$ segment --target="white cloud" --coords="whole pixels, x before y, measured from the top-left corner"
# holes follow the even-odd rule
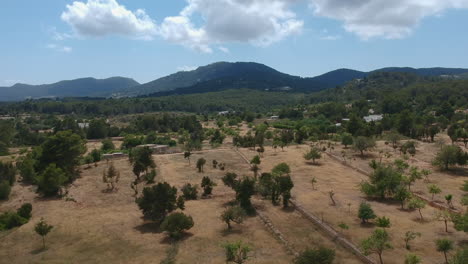
[[[89,0],[85,3],[78,0],[67,6],[67,10],[61,14],[61,19],[70,25],[77,34],[84,36],[88,36],[97,37],[114,34],[144,39],[151,39],[156,32],[156,25],[152,19],[148,16],[144,10],[140,9],[133,11],[128,10],[125,6],[121,5],[115,0]]]
[[[230,53],[230,50],[227,48],[223,46],[221,46],[217,48],[224,53]]]
[[[49,44],[45,46],[49,49],[50,49],[66,53],[69,53],[73,51],[72,47],[59,45],[55,44]]]
[[[309,0],[316,16],[326,17],[342,21],[346,31],[353,33],[365,40],[377,37],[391,39],[402,38],[411,34],[413,30],[425,17],[438,15],[446,9],[455,8],[468,8],[468,0]]]
[[[8,86],[11,86],[18,83],[22,83],[22,81],[20,80],[15,80],[7,79],[9,80],[4,80],[3,83]]]
[[[320,37],[321,40],[337,40],[341,39],[341,36],[339,35],[328,35]]]
[[[178,69],[176,70],[181,71],[192,71],[197,69],[199,67],[195,66],[181,66],[176,68]]]
[[[121,5],[115,0],[87,0],[87,2],[76,1],[67,6],[67,10],[61,14],[61,18],[72,27],[75,33],[81,36],[91,36],[122,35],[136,38],[149,39],[159,36],[168,41],[178,44],[206,53],[212,53],[211,45],[232,42],[245,42],[261,46],[265,46],[281,40],[291,35],[301,32],[303,21],[296,19],[296,14],[290,10],[290,4],[300,0],[187,0],[187,5],[178,15],[165,17],[159,25],[148,16],[144,10],[140,9],[133,11],[128,10],[125,6]],[[56,34],[56,39],[62,39],[64,35]]]

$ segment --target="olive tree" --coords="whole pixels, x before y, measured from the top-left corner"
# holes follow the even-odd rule
[[[364,251],[364,254],[368,255],[374,253],[378,255],[379,257],[380,264],[384,264],[383,263],[382,255],[385,250],[393,248],[391,244],[389,243],[390,239],[390,238],[387,232],[383,229],[376,229],[371,235],[370,237],[366,239],[361,242],[361,246]]]

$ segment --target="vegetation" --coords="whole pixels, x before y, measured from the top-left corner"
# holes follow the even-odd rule
[[[225,250],[226,260],[227,263],[232,262],[238,264],[242,264],[246,262],[250,256],[249,255],[249,254],[252,250],[251,246],[250,246],[240,241],[237,242],[224,244],[223,246]]]
[[[370,205],[371,204],[365,203],[367,202],[362,202],[359,207],[358,214],[358,216],[361,220],[363,225],[364,224],[368,222],[368,220],[376,218],[376,216]]]
[[[169,236],[176,239],[180,238],[185,230],[188,230],[193,227],[194,223],[192,217],[180,212],[176,212],[166,217],[160,226],[161,230],[168,232]]]
[[[446,239],[439,239],[437,240],[436,241],[436,245],[437,251],[442,252],[444,255],[445,259],[445,263],[448,264],[448,260],[447,253],[452,250],[453,250],[453,241]]]
[[[380,263],[383,264],[383,262],[382,255],[385,250],[393,248],[391,244],[389,242],[390,238],[387,232],[383,229],[376,229],[369,238],[366,239],[362,241],[361,246],[363,249],[365,254],[369,254],[374,253],[378,255]]]
[[[335,251],[331,249],[320,247],[321,248],[314,249],[310,249],[306,250],[299,255],[294,261],[294,264],[332,264],[335,258]]]
[[[35,232],[42,237],[43,246],[43,250],[45,247],[45,238],[53,228],[53,226],[48,224],[43,220],[45,219],[41,219],[35,226]]]
[[[246,212],[242,207],[238,206],[232,206],[234,207],[230,207],[224,211],[221,215],[221,220],[225,222],[227,225],[228,229],[231,229],[231,222],[233,222],[237,224],[241,224],[244,220],[246,216]]]

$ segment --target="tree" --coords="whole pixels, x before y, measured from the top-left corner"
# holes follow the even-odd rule
[[[414,210],[412,209],[417,209],[419,212],[420,216],[420,220],[423,221],[423,217],[421,212],[421,208],[422,209],[425,207],[426,203],[422,200],[416,197],[413,197],[408,203],[408,208]]]
[[[232,227],[231,226],[231,222],[238,223],[236,224],[241,224],[244,220],[246,216],[246,212],[242,207],[238,206],[234,206],[225,210],[221,215],[221,220],[225,222],[227,224],[229,231]]]
[[[362,157],[363,155],[364,157],[364,151],[366,151],[375,147],[375,142],[373,139],[366,137],[360,136],[356,138],[355,137],[353,145],[353,149],[357,151],[360,151]]]
[[[53,196],[58,194],[63,184],[67,181],[67,177],[64,171],[53,163],[49,165],[37,179],[38,191],[42,193],[46,196]]]
[[[191,216],[188,216],[183,213],[179,212],[176,212],[166,217],[160,226],[161,230],[168,232],[170,237],[176,239],[180,238],[182,236],[183,232],[190,229],[194,226],[194,222]]]
[[[403,263],[408,264],[417,264],[421,263],[421,258],[418,256],[414,254],[410,253],[408,253],[405,258],[405,262]]]
[[[445,259],[445,263],[448,264],[448,262],[447,253],[452,250],[453,250],[453,241],[446,239],[439,239],[435,241],[437,250],[438,252],[442,252],[444,255]]]
[[[111,163],[106,172],[106,170],[103,171],[103,179],[102,177],[103,182],[107,184],[107,189],[108,191],[112,191],[116,189],[115,186],[119,181],[120,177],[120,172],[117,171],[113,163]]]
[[[362,221],[363,224],[367,223],[368,220],[376,218],[376,216],[374,212],[371,207],[371,205],[365,202],[361,202],[358,212],[358,216]]]
[[[228,172],[228,173],[224,174],[226,175],[222,178],[223,183],[227,186],[233,189],[235,189],[238,183],[237,176],[237,174]]]
[[[459,231],[461,231],[468,232],[468,211],[467,211],[463,214],[453,214],[452,217],[451,221],[454,223],[454,228]]]
[[[236,200],[239,201],[241,207],[249,213],[253,211],[254,211],[254,209],[251,203],[251,197],[255,192],[255,182],[252,178],[248,177],[246,177],[241,180],[240,180],[235,189],[236,193]]]
[[[306,250],[296,257],[295,261],[294,259],[294,264],[332,264],[335,258],[335,250],[330,249],[322,247],[315,249],[310,249]]]
[[[206,164],[206,160],[203,158],[199,158],[197,161],[196,167],[197,167],[199,173],[202,173],[203,171],[204,165]]]
[[[216,186],[216,183],[211,180],[208,176],[206,176],[202,178],[201,186],[203,189],[203,195],[201,195],[205,197],[212,194],[213,187]]]
[[[45,238],[48,234],[53,228],[53,226],[48,224],[41,218],[41,219],[35,226],[35,232],[42,237],[43,247],[44,249],[45,247]]]
[[[196,200],[198,195],[198,185],[193,185],[189,183],[186,183],[181,189],[183,196],[185,199],[186,200]]]
[[[259,165],[253,164],[250,169],[254,174],[254,178],[257,179],[258,171],[259,173],[260,169],[258,166]]]
[[[35,181],[37,176],[37,174],[35,170],[36,160],[32,158],[32,156],[28,154],[17,163],[17,167],[19,171],[22,181],[22,182],[31,184],[36,182]]]
[[[411,241],[421,236],[421,233],[412,231],[407,231],[405,234],[404,240],[405,242],[405,248],[408,250],[410,250],[411,246],[410,245],[410,241]]]
[[[371,166],[375,169],[369,176],[369,181],[363,182],[360,184],[361,190],[363,193],[370,197],[377,196],[382,199],[384,199],[389,196],[391,197],[394,196],[401,184],[402,180],[402,175],[394,166],[390,165],[385,165],[372,161]]]
[[[21,207],[17,209],[17,214],[21,217],[29,220],[32,216],[31,211],[32,213],[32,205],[29,203],[23,203]]]
[[[404,209],[404,205],[407,200],[410,199],[412,195],[410,191],[408,191],[406,187],[402,186],[399,186],[396,191],[394,197],[397,200],[401,203],[401,209]]]
[[[3,180],[5,181],[0,181],[0,200],[4,200],[8,199],[11,192],[11,187],[9,183],[10,182]]]
[[[216,169],[218,164],[218,161],[217,160],[213,160],[212,163],[214,169]]]
[[[290,176],[289,175],[285,175],[277,178],[278,184],[278,188],[279,192],[282,196],[283,206],[285,208],[289,206],[289,201],[291,197],[291,190],[294,186],[294,184]]]
[[[16,181],[16,171],[17,173],[16,167],[12,164],[14,163],[8,162],[4,163],[0,161],[0,182],[3,181],[7,181],[10,186],[13,186]]]
[[[245,244],[241,241],[236,242],[224,244],[223,247],[225,250],[226,257],[226,261],[227,263],[232,262],[238,264],[242,264],[246,262],[249,257],[248,255],[251,250],[252,252],[252,248],[249,245]]]
[[[392,142],[392,148],[396,149],[401,138],[400,134],[397,133],[399,132],[393,131],[388,134],[387,135],[387,139],[391,144]]]
[[[304,159],[308,160],[312,160],[312,161],[315,165],[315,160],[318,159],[322,158],[321,157],[320,151],[316,148],[311,148],[309,152],[305,154],[304,155]]]
[[[183,197],[177,197],[177,188],[173,187],[166,182],[162,183],[159,183],[151,187],[145,187],[143,190],[142,196],[136,199],[136,202],[143,213],[145,217],[152,219],[158,223],[162,223],[162,222],[168,214],[177,209],[177,208],[182,209],[184,208]]]
[[[336,204],[335,199],[334,201],[334,196],[335,194],[333,190],[331,190],[330,192],[329,190],[329,195],[331,202],[332,200],[332,205],[335,206]]]
[[[348,148],[348,146],[353,144],[354,141],[352,135],[348,133],[344,133],[342,137],[341,144],[345,146],[345,148]]]
[[[361,246],[363,249],[365,254],[367,255],[373,253],[377,254],[379,256],[380,264],[383,264],[382,253],[383,255],[384,250],[393,248],[391,244],[389,242],[390,238],[387,232],[383,229],[376,229],[371,235],[371,236],[363,241],[362,240]]]
[[[441,210],[443,211],[436,211],[435,216],[435,220],[444,222],[445,226],[445,231],[448,232],[448,221],[452,221],[450,220],[454,217],[452,215],[449,211],[445,210]]]
[[[152,156],[152,150],[148,147],[137,147],[139,148],[135,148],[130,152],[129,159],[129,160],[133,168],[132,170],[136,177],[136,183],[140,182],[141,180],[140,176],[143,171],[146,175],[148,173],[148,169],[154,169],[156,166]]]
[[[109,132],[109,125],[105,123],[107,122],[105,120],[99,119],[93,119],[89,124],[89,126],[87,130],[87,138],[90,139],[101,139],[107,137]]]
[[[468,259],[468,248],[466,247],[457,251],[455,255],[453,257],[450,262],[450,264],[465,264],[467,259]]]
[[[449,195],[444,196],[445,200],[446,200],[447,204],[449,207],[449,208],[453,208],[452,199],[453,201],[453,195],[451,194],[447,194]]]
[[[257,156],[254,156],[250,162],[251,165],[259,165],[261,164],[261,160],[259,155],[255,155]]]
[[[427,187],[428,188],[428,192],[432,194],[432,195],[431,199],[434,200],[434,195],[441,193],[442,191],[439,186],[435,185],[436,184],[432,184]]]
[[[444,145],[446,146],[442,146],[438,153],[436,155],[435,159],[433,160],[433,164],[440,167],[440,168],[445,170],[449,170],[450,166],[455,164],[464,165],[466,164],[466,153],[464,153],[460,147],[455,145]]]
[[[115,145],[113,143],[111,139],[104,139],[102,142],[101,150],[104,152],[106,152],[111,151],[115,149]]]
[[[191,152],[189,151],[185,151],[184,154],[184,159],[187,159],[189,163],[190,166],[190,160]]]
[[[391,225],[390,219],[384,216],[382,217],[380,217],[376,218],[376,226],[383,228],[389,228]]]
[[[40,153],[37,166],[40,172],[42,172],[53,163],[58,168],[62,170],[65,174],[67,182],[73,180],[77,175],[77,167],[80,162],[80,157],[87,151],[83,140],[80,136],[69,131],[61,131],[53,135],[48,137],[44,143],[40,147],[41,151],[37,151]]]

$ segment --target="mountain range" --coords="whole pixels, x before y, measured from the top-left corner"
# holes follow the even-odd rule
[[[384,68],[369,72],[358,71],[349,69],[338,69],[319,76],[306,78],[283,73],[265,65],[252,62],[219,62],[203,66],[191,71],[184,71],[175,73],[141,85],[133,79],[121,77],[115,77],[104,79],[85,78],[58,82],[53,84],[38,85],[16,84],[10,87],[0,87],[0,101],[17,101],[32,98],[57,97],[123,97],[146,96],[161,96],[177,94],[186,94],[210,92],[230,89],[245,88],[258,90],[304,92],[311,92],[323,90],[343,85],[351,80],[363,78],[375,72],[404,72],[426,77],[468,78],[468,69],[454,68],[424,68],[418,69],[406,67],[398,67]]]

